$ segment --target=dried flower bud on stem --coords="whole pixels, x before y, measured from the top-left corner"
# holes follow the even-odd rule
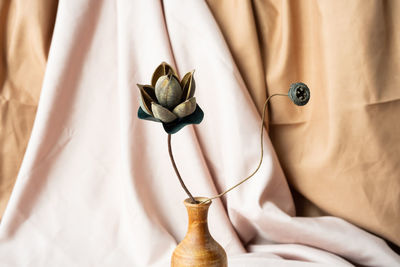
[[[275,96],[285,96],[290,98],[296,105],[301,106],[306,105],[310,98],[310,91],[308,87],[303,83],[296,83],[292,84],[288,93],[289,94],[274,94],[269,96],[266,100],[263,107],[261,124],[260,128],[260,159],[258,164],[256,168],[250,175],[243,179],[238,183],[221,193],[215,196],[202,201],[200,204],[206,203],[214,199],[221,197],[242,184],[248,180],[256,174],[260,168],[263,161],[263,133],[265,116],[265,112],[268,104],[271,98]]]

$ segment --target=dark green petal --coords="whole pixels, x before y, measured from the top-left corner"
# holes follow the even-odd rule
[[[139,119],[147,120],[157,122],[161,122],[161,121],[157,119],[143,111],[144,110],[140,107],[139,107],[137,116],[138,116]]]
[[[203,120],[204,114],[201,108],[197,105],[195,110],[192,114],[188,116],[168,124],[169,123],[163,123],[164,130],[169,134],[173,134],[177,132],[185,126],[187,125],[194,124],[199,124]]]

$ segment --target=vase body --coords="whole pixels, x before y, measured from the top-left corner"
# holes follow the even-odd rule
[[[188,230],[185,237],[179,245],[174,250],[171,261],[171,267],[227,267],[227,256],[224,250],[213,238],[209,232],[207,218],[209,206],[211,205],[211,201],[203,204],[192,204],[188,198],[184,202],[187,209],[189,222],[188,223]],[[205,200],[205,198],[196,198],[196,200],[201,201]]]

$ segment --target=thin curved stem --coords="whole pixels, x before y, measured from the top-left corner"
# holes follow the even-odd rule
[[[186,193],[189,197],[191,199],[192,203],[199,203],[194,198],[184,183],[178,170],[173,156],[171,142],[171,134],[168,134],[168,148],[169,156],[175,172],[181,185]]]
[[[265,113],[267,106],[268,103],[271,98],[275,96],[289,96],[286,94],[271,94],[266,100],[264,104],[263,109],[261,124],[260,137],[260,159],[258,164],[255,170],[248,176],[242,180],[238,183],[221,193],[213,197],[207,199],[199,203],[202,204],[208,202],[214,199],[219,198],[223,196],[227,193],[239,186],[248,180],[256,174],[260,168],[263,161],[263,153],[264,155],[263,148],[263,133],[264,127]]]

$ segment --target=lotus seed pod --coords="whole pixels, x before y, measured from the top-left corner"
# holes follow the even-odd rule
[[[145,113],[152,116],[151,105],[152,102],[156,101],[156,98],[154,90],[152,87],[145,85],[143,85],[137,84],[140,90],[140,106]]]
[[[156,69],[152,75],[151,84],[154,88],[157,81],[161,76],[170,74],[170,73],[176,76],[177,76],[176,72],[175,71],[170,65],[165,62],[162,62]]]
[[[193,97],[180,104],[175,107],[172,112],[180,118],[186,117],[194,112],[196,108],[196,101],[195,97]]]
[[[140,106],[145,113],[151,116],[153,116],[152,112],[151,110],[147,108],[146,104],[144,104],[143,98],[141,95],[139,100],[140,102]]]
[[[310,98],[310,91],[306,84],[302,83],[295,83],[290,86],[290,87],[288,95],[289,97],[293,102],[294,103],[299,106],[302,106],[307,104]]]
[[[160,120],[165,123],[168,123],[173,121],[177,119],[177,116],[166,108],[153,102],[151,105],[154,117]]]
[[[162,76],[158,79],[156,83],[155,90],[156,97],[158,101],[162,106],[167,108],[170,109],[174,107],[178,104],[180,103],[182,94],[182,89],[178,80],[175,76],[170,74],[171,75],[166,75]]]
[[[183,78],[181,82],[182,90],[183,92],[182,97],[182,101],[185,101],[193,97],[195,92],[195,80],[193,76],[194,76],[194,69],[192,72],[188,72]]]

